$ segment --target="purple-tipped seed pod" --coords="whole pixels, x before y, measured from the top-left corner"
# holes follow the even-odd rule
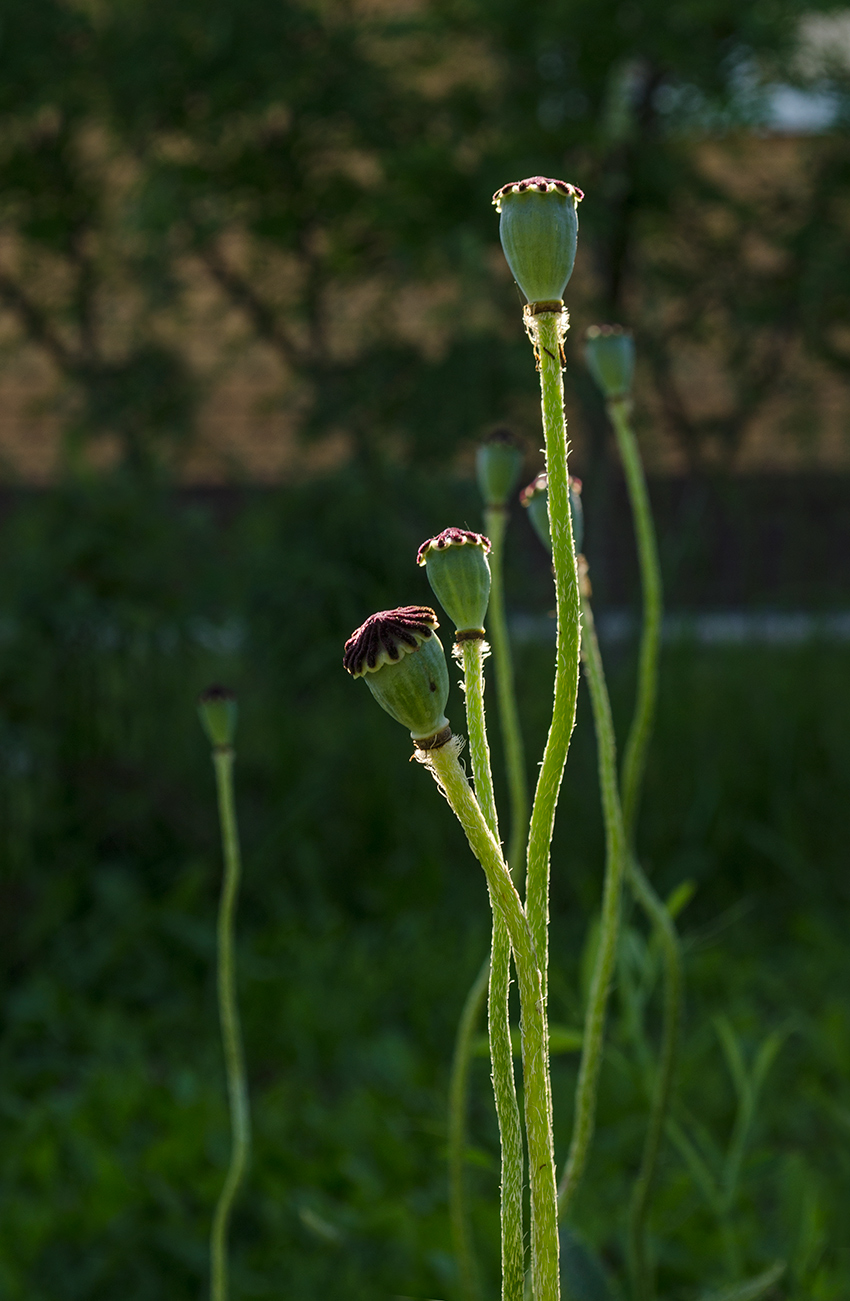
[[[434,610],[421,606],[407,606],[372,614],[345,642],[343,666],[354,677],[363,677],[372,694],[384,710],[408,729],[416,743],[436,738],[447,732],[446,740],[451,734],[445,712],[449,689],[449,678],[443,647],[435,632],[439,624]]]
[[[212,685],[201,693],[198,699],[198,712],[202,726],[213,747],[224,750],[232,744],[235,732],[238,711],[235,693],[228,688],[218,685]]]
[[[472,531],[451,527],[424,542],[417,553],[417,564],[425,567],[429,582],[436,596],[455,626],[457,636],[484,636],[484,622],[489,602],[491,575],[487,556],[491,548],[490,540],[483,535]]]

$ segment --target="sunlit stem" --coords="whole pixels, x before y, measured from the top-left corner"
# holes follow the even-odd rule
[[[212,1301],[227,1301],[229,1289],[228,1278],[228,1233],[232,1206],[246,1171],[250,1142],[250,1121],[241,1032],[235,989],[234,918],[241,872],[241,858],[234,796],[233,769],[234,753],[230,747],[214,747],[213,754],[224,863],[224,874],[220,899],[217,934],[218,968],[217,976],[219,1012],[225,1064],[231,1123],[231,1153],[229,1167],[213,1218],[210,1243]]]
[[[528,833],[528,788],[525,765],[524,745],[516,697],[513,661],[506,619],[503,568],[505,534],[509,515],[505,507],[490,507],[485,510],[485,530],[491,542],[490,565],[492,578],[487,623],[487,630],[492,647],[500,725],[505,755],[511,816],[508,850],[508,863],[515,880],[518,876],[520,862],[523,857]]]
[[[634,1186],[629,1210],[628,1261],[635,1301],[649,1301],[654,1291],[646,1247],[646,1224],[657,1160],[673,1083],[683,995],[682,953],[674,921],[640,866],[635,851],[636,822],[656,702],[662,619],[662,584],[656,536],[639,447],[631,425],[631,403],[627,397],[608,402],[608,411],[615,431],[632,510],[640,568],[643,610],[636,701],[620,777],[625,831],[629,850],[627,867],[631,889],[647,915],[659,941],[664,963],[664,995],[660,1054],[640,1169]]]
[[[599,942],[595,959],[585,1017],[583,1044],[575,1101],[573,1133],[567,1160],[559,1187],[559,1203],[562,1216],[566,1216],[585,1169],[595,1126],[599,1074],[602,1057],[607,1004],[617,954],[622,886],[627,853],[619,791],[615,734],[606,683],[589,599],[586,594],[582,601],[582,659],[589,688],[597,742],[599,778],[605,828],[606,862]]]
[[[527,864],[526,909],[535,947],[540,959],[545,999],[547,985],[550,851],[556,807],[575,718],[579,668],[580,634],[580,604],[569,498],[568,445],[563,401],[562,348],[567,326],[567,312],[545,312],[536,316],[526,307],[526,327],[534,345],[540,373],[541,403],[548,479],[549,509],[556,593],[557,631],[556,667],[552,719],[540,769],[530,821]]]
[[[502,1167],[501,1197],[502,1261],[502,1301],[522,1301],[524,1284],[523,1187],[523,1152],[522,1129],[515,1081],[509,1019],[509,998],[511,947],[506,921],[497,907],[493,912],[493,923],[489,989],[489,1029],[492,1079],[500,1135]],[[489,830],[498,844],[499,833],[484,709],[484,643],[478,639],[462,641],[459,648],[463,665],[467,724],[475,792]]]
[[[421,756],[430,768],[462,826],[473,851],[485,871],[492,904],[505,921],[514,955],[520,999],[525,1121],[529,1160],[531,1269],[533,1301],[556,1301],[560,1296],[557,1207],[552,1130],[551,1086],[548,1065],[548,1034],[542,986],[542,975],[525,913],[498,844],[488,826],[458,758],[458,748],[454,740]]]

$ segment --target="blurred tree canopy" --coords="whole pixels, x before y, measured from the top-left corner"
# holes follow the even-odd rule
[[[15,324],[7,355],[24,339],[46,353],[57,375],[70,451],[106,432],[130,462],[174,461],[191,442],[200,403],[229,345],[206,351],[190,345],[192,303],[204,291],[276,356],[283,378],[276,398],[305,438],[340,430],[361,457],[393,452],[441,459],[492,420],[521,417],[530,391],[514,288],[500,259],[490,193],[509,178],[540,172],[564,176],[582,186],[582,258],[570,303],[577,323],[615,316],[640,332],[644,399],[692,467],[733,455],[753,421],[784,387],[811,413],[819,376],[850,371],[848,235],[847,64],[800,42],[813,18],[829,23],[829,12],[795,0],[559,0],[531,8],[514,0],[413,0],[406,4],[252,0],[105,0],[101,4],[8,0],[0,24],[0,300]],[[778,166],[764,166],[760,151],[771,88],[806,86],[831,102],[831,126],[780,145]],[[572,381],[593,422],[594,400],[576,366]]]

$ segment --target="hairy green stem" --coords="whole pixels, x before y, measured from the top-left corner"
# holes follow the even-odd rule
[[[621,795],[628,850],[627,868],[630,886],[653,927],[661,947],[664,965],[664,994],[659,1062],[641,1163],[630,1201],[628,1235],[628,1261],[635,1301],[649,1301],[654,1292],[646,1246],[646,1225],[653,1183],[673,1082],[683,997],[683,981],[681,949],[674,921],[640,866],[634,848],[640,796],[656,702],[662,619],[662,587],[658,550],[646,481],[637,440],[630,424],[631,403],[627,397],[608,401],[608,412],[615,431],[632,510],[640,568],[643,611],[636,700],[621,772]]]
[[[502,1266],[502,1301],[522,1301],[524,1284],[523,1188],[523,1152],[522,1129],[516,1090],[510,1032],[509,1003],[511,947],[505,918],[494,908],[489,988],[489,1032],[493,1089],[500,1134],[502,1170],[501,1196]],[[498,844],[499,834],[484,705],[483,643],[478,640],[465,640],[460,647],[464,676],[466,713],[475,792],[487,826]]]
[[[540,769],[531,815],[528,844],[526,902],[528,921],[542,967],[544,999],[547,987],[550,851],[557,803],[575,717],[578,686],[580,641],[580,602],[569,498],[568,447],[563,401],[562,347],[566,326],[566,312],[546,312],[533,316],[526,308],[526,325],[538,359],[548,482],[550,524],[556,592],[557,630],[556,668],[552,719]]]
[[[448,1129],[449,1201],[451,1229],[460,1280],[462,1301],[480,1301],[481,1293],[480,1282],[466,1203],[465,1174],[469,1080],[473,1039],[488,986],[491,961],[488,953],[466,997],[456,1033],[449,1088]]]
[[[431,770],[463,828],[472,849],[484,869],[493,908],[504,917],[514,955],[520,998],[523,1073],[526,1133],[528,1147],[531,1218],[531,1270],[534,1301],[558,1301],[560,1294],[557,1206],[552,1129],[552,1105],[548,1058],[548,1035],[541,972],[527,918],[497,841],[493,837],[458,759],[458,747],[454,739],[441,747],[427,752],[421,757]]]
[[[524,854],[528,828],[528,790],[526,774],[524,745],[516,698],[513,661],[505,613],[504,580],[503,574],[504,542],[508,513],[506,507],[488,507],[485,511],[485,530],[491,542],[491,551],[489,557],[492,578],[487,623],[488,635],[492,646],[500,725],[505,755],[511,813],[508,849],[508,863],[515,880]]]
[[[233,778],[234,751],[229,747],[215,747],[213,753],[224,863],[224,874],[219,906],[217,936],[218,958],[218,998],[232,1131],[230,1164],[215,1211],[210,1238],[211,1301],[228,1301],[228,1269],[227,1240],[232,1207],[246,1170],[250,1143],[250,1120],[241,1031],[235,989],[234,966],[234,916],[241,872],[241,857],[235,806]]]
[[[559,1187],[559,1205],[562,1216],[566,1215],[585,1168],[594,1129],[599,1075],[602,1057],[607,1002],[617,953],[622,885],[627,853],[618,783],[616,743],[609,698],[589,599],[582,600],[582,658],[589,687],[597,741],[599,780],[605,826],[606,862],[599,944],[595,960],[586,1010],[582,1052],[575,1102],[573,1132],[567,1160]]]
[[[505,753],[511,813],[508,864],[515,877],[524,854],[528,820],[528,799],[523,741],[515,695],[513,663],[505,616],[503,558],[507,512],[504,507],[488,507],[485,511],[485,530],[491,542],[490,563],[492,579],[487,625],[493,652],[501,730]],[[502,1240],[503,1296],[514,1295],[516,1271],[512,1263],[522,1256],[522,1136],[513,1070],[513,1059],[504,1055],[511,1047],[493,1021],[494,1009],[508,1003],[510,951],[507,933],[498,917],[494,915],[491,954],[495,956],[489,987],[490,1036],[495,1092],[498,1080],[507,1080],[509,1066],[511,1086],[504,1093],[504,1106],[497,1097],[503,1165]],[[464,1178],[464,1156],[466,1145],[469,1082],[472,1045],[491,971],[491,955],[487,956],[467,996],[456,1034],[450,1085],[449,1130],[450,1211],[456,1258],[459,1262],[462,1295],[470,1301],[478,1301],[480,1288],[465,1203]],[[506,1210],[516,1201],[514,1187],[519,1186],[519,1216]],[[481,783],[476,772],[475,783],[481,804]],[[518,1179],[508,1177],[508,1170],[518,1171]],[[514,1154],[512,1158],[506,1154],[506,1145]]]

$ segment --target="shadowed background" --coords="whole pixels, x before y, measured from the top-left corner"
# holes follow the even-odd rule
[[[220,870],[211,767],[193,707],[198,689],[222,679],[240,694],[237,781],[247,871],[239,919],[240,991],[255,1119],[254,1163],[233,1230],[234,1297],[456,1298],[445,1181],[445,1091],[455,1019],[488,942],[487,906],[480,872],[402,733],[341,670],[342,641],[374,609],[432,598],[413,557],[421,540],[449,523],[481,527],[471,470],[476,440],[506,422],[527,447],[527,477],[540,469],[536,379],[489,197],[506,180],[542,171],[585,189],[568,350],[568,413],[586,509],[587,547],[620,732],[631,710],[637,593],[628,508],[600,403],[580,358],[584,327],[603,318],[632,326],[638,344],[637,422],[658,515],[671,624],[641,834],[641,853],[663,893],[692,880],[696,894],[682,915],[690,987],[676,1115],[717,1173],[735,1121],[735,1083],[722,1047],[728,1024],[748,1064],[773,1031],[783,1043],[762,1089],[735,1203],[732,1251],[682,1150],[666,1144],[653,1223],[662,1297],[684,1301],[786,1260],[774,1298],[840,1298],[850,1286],[845,1210],[850,1199],[845,824],[850,766],[846,567],[849,525],[848,15],[802,5],[564,0],[531,11],[516,0],[455,3],[8,3],[0,27],[0,832],[3,1034],[0,1056],[0,1295],[28,1301],[187,1298],[204,1293],[208,1224],[227,1158],[228,1130],[214,991],[214,921]],[[582,1017],[582,954],[599,898],[603,851],[590,712],[582,700],[554,846],[552,1019],[574,1027]],[[646,1121],[641,1042],[618,986],[602,1086],[599,1134],[575,1221],[615,1275],[623,1275],[624,1211]],[[548,562],[516,509],[507,568],[532,777],[542,746],[552,659]],[[497,1141],[485,1059],[475,1066],[470,1187],[488,1297],[497,1276]],[[656,956],[632,917],[622,958],[638,972],[650,1041],[657,1031]],[[576,1058],[555,1062],[557,1145],[567,1149]]]

